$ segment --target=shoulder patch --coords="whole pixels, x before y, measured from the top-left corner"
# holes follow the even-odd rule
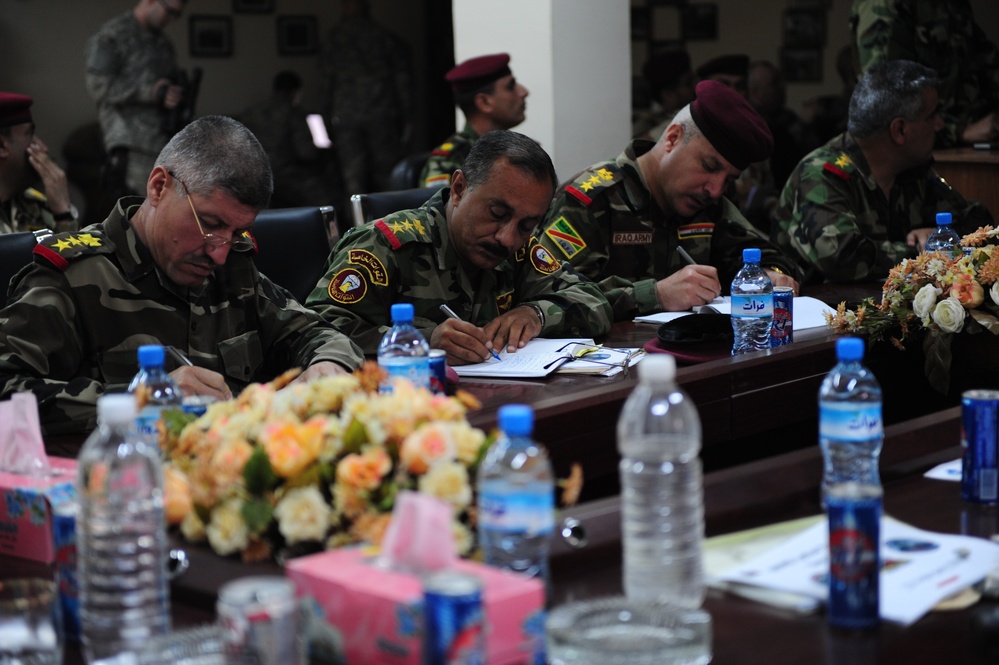
[[[537,243],[536,239],[532,238],[532,242],[528,249],[531,264],[537,272],[544,274],[550,274],[555,272],[561,268],[561,263],[543,246]]]
[[[446,173],[439,174],[427,177],[424,182],[424,187],[436,187],[449,186],[451,179],[451,174]]]
[[[376,285],[381,286],[388,286],[388,280],[387,271],[381,260],[374,254],[366,250],[360,249],[350,249],[348,252],[348,261],[353,264],[363,267],[367,272],[371,282]]]
[[[599,168],[586,170],[577,177],[570,185],[566,186],[565,191],[585,205],[590,205],[595,197],[612,185],[623,179],[624,174],[616,162],[607,162]]]
[[[430,155],[439,156],[449,156],[454,148],[454,144],[451,142],[445,142],[432,150]]]
[[[65,270],[72,261],[88,256],[113,253],[115,249],[113,243],[101,233],[95,231],[57,234],[43,238],[34,248],[33,252],[36,262],[48,263],[60,270]]]
[[[409,242],[432,242],[429,230],[422,220],[393,215],[378,221],[373,224],[388,240],[393,250],[398,250],[405,244]]]
[[[44,193],[34,188],[28,188],[24,193],[24,197],[28,200],[46,203],[47,201],[46,197]]]
[[[848,182],[852,177],[850,171],[854,169],[854,164],[851,158],[842,152],[834,162],[826,162],[823,166],[823,170],[836,176]]]
[[[327,290],[328,296],[335,302],[348,305],[356,303],[363,299],[367,292],[368,286],[363,274],[355,268],[346,268],[337,272],[330,281]]]
[[[561,251],[570,260],[587,246],[580,235],[564,216],[560,216],[545,230],[545,234]]]

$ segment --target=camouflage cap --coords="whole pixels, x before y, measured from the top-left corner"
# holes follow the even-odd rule
[[[715,74],[725,74],[736,76],[748,77],[748,73],[750,61],[749,56],[744,54],[731,54],[716,57],[701,65],[696,71],[699,78],[705,79]]]
[[[471,92],[505,76],[510,75],[511,71],[508,66],[510,56],[506,53],[499,53],[471,58],[457,65],[446,73],[445,78],[451,85],[452,89],[455,93]]]
[[[744,169],[751,163],[766,160],[773,152],[773,137],[764,120],[742,95],[721,83],[710,81],[701,81],[695,88],[696,99],[690,104],[691,116],[703,135],[721,155],[737,169]]]
[[[21,94],[5,92],[0,92],[0,127],[4,127],[16,125],[33,121],[32,119],[30,108],[33,103],[33,98]]]

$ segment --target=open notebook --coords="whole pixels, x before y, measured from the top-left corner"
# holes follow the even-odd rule
[[[820,300],[810,297],[802,296],[793,298],[793,327],[795,331],[818,327],[826,325],[824,313],[835,313],[834,309]],[[690,311],[674,312],[663,312],[637,317],[633,320],[641,322],[660,324],[694,313],[715,312],[725,314],[731,314],[731,301],[729,296],[718,297],[710,303],[696,308]]]
[[[499,352],[501,360],[491,359],[485,362],[469,365],[456,366],[452,367],[459,376],[467,377],[516,378],[537,378],[546,376],[574,358],[583,349],[595,346],[592,339],[577,338],[565,339],[546,339],[537,338],[530,340],[522,349],[510,354],[505,349]]]

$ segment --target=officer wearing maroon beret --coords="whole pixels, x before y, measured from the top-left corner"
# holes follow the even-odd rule
[[[76,213],[70,201],[68,185],[64,171],[49,157],[47,145],[35,135],[35,126],[31,115],[32,97],[0,90],[0,233],[49,229],[60,231],[76,230]],[[6,289],[5,283],[0,288]]]
[[[420,177],[420,186],[429,187],[447,186],[454,171],[461,167],[471,148],[478,137],[490,131],[511,129],[524,121],[528,90],[516,80],[509,66],[510,57],[506,52],[472,58],[457,65],[446,73],[445,78],[450,85],[457,105],[465,116],[466,123],[461,132],[452,135],[445,142],[433,149]]]
[[[762,250],[763,264],[774,284],[797,288],[797,266],[744,218],[724,194],[727,186],[751,163],[767,159],[774,144],[767,126],[745,98],[723,84],[708,81],[697,84],[695,100],[680,110],[657,143],[635,139],[616,159],[595,164],[574,177],[558,191],[538,238],[558,259],[570,261],[574,268],[599,284],[613,308],[616,321],[659,311],[682,311],[703,304],[728,291],[732,278],[742,264],[742,249],[755,246]]]

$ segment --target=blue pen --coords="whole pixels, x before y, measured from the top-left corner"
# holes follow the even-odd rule
[[[460,321],[462,320],[454,311],[449,308],[447,304],[441,304],[440,309],[446,316],[452,319]],[[501,361],[502,359],[494,350],[490,349],[488,350],[496,360]]]

